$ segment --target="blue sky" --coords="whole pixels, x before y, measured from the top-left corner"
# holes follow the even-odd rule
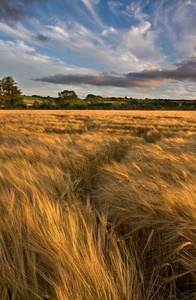
[[[123,96],[143,98],[169,98],[196,99],[196,0],[121,0],[117,1],[105,0],[0,0],[0,79],[6,76],[12,76],[24,94],[28,95],[37,94],[45,96],[57,96],[59,92],[66,89],[75,91],[81,98],[85,98],[88,93],[105,96]]]

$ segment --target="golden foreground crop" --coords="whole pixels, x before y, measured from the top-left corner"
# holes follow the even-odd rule
[[[50,111],[0,111],[0,300],[15,299],[104,300],[196,299],[196,117],[196,112],[168,111]]]

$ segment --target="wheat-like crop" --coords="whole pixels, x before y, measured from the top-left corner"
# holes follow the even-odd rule
[[[0,296],[1,300],[14,299],[58,299],[63,300],[96,299],[104,300],[196,299],[196,152],[196,112],[142,111],[28,111],[0,111]]]

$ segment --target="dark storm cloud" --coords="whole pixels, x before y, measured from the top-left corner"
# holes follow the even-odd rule
[[[9,22],[9,21],[14,22],[18,21],[23,18],[26,14],[26,12],[22,4],[16,1],[2,0],[0,0],[0,20],[3,20]]]
[[[161,70],[156,69],[152,70],[144,70],[141,72],[137,72],[120,75],[113,73],[108,73],[106,72],[98,74],[76,74],[62,75],[62,74],[40,78],[33,79],[36,81],[40,81],[52,83],[57,84],[71,84],[76,85],[85,84],[97,86],[108,86],[128,88],[140,87],[141,88],[148,88],[160,86],[164,82],[172,82],[183,81],[196,82],[196,57],[192,56],[179,63],[173,64],[170,68],[166,68]]]
[[[35,38],[37,40],[42,42],[46,42],[50,40],[50,37],[44,35],[40,33],[39,32]]]
[[[47,0],[0,0],[0,20],[5,22],[8,23],[14,23],[26,17],[26,16],[30,16],[33,14],[27,9],[27,5],[37,1],[37,2],[42,1],[49,1]]]

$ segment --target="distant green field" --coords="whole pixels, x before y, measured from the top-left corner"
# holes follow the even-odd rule
[[[24,102],[28,105],[26,106],[29,106],[33,105],[34,101],[39,101],[37,102],[41,103],[45,100],[49,100],[46,98],[39,97],[27,96],[23,96],[24,98],[23,97]]]

